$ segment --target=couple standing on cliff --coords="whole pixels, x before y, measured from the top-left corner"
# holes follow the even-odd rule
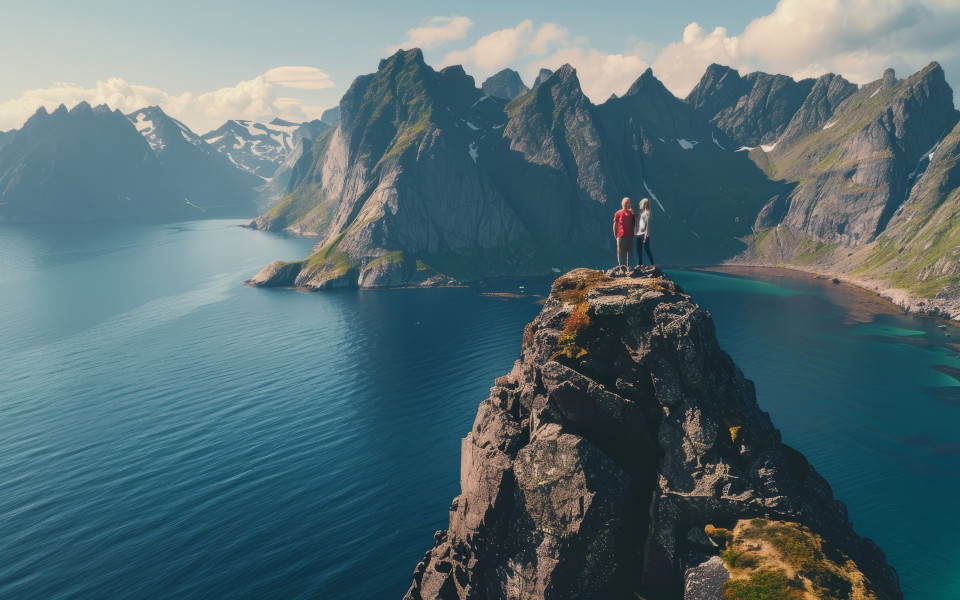
[[[613,230],[617,244],[617,251],[618,267],[623,266],[622,257],[625,257],[626,269],[630,269],[629,264],[634,238],[636,238],[636,242],[639,266],[643,265],[642,251],[645,249],[651,265],[655,266],[649,243],[651,214],[649,199],[643,198],[639,204],[640,215],[637,215],[631,206],[631,201],[628,196],[622,199],[622,209],[615,213],[613,225]]]

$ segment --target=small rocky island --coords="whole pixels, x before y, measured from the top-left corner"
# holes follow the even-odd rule
[[[624,278],[582,268],[558,277],[540,315],[524,330],[522,354],[510,373],[497,379],[488,399],[480,404],[475,424],[462,443],[461,492],[452,502],[448,530],[436,532],[436,544],[416,567],[406,600],[563,599],[902,598],[897,575],[876,543],[855,534],[843,503],[833,498],[830,486],[798,451],[784,444],[769,415],[758,407],[754,386],[719,346],[711,317],[657,268],[639,268]]]

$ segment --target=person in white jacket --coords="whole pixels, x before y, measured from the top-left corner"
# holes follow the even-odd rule
[[[642,267],[643,263],[642,249],[645,249],[650,261],[651,266],[655,266],[649,243],[651,222],[651,215],[650,202],[648,198],[643,198],[638,205],[639,213],[635,220],[635,236],[639,263]]]

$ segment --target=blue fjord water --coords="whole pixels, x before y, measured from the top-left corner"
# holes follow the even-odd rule
[[[238,228],[236,221],[204,221],[172,225],[0,226],[0,598],[400,598],[435,531],[445,526],[449,502],[459,489],[459,446],[494,378],[507,372],[518,355],[523,326],[540,311],[533,298],[509,299],[481,295],[489,291],[546,293],[549,281],[499,282],[487,288],[331,292],[318,294],[244,288],[239,284],[270,260],[303,257],[311,242]],[[847,504],[858,532],[878,540],[900,572],[907,598],[960,598],[956,500],[960,493],[960,382],[930,367],[960,367],[950,340],[932,319],[873,313],[874,306],[832,284],[764,273],[749,279],[679,270],[670,274],[714,316],[721,344],[756,383],[760,401],[790,444],[802,450]]]

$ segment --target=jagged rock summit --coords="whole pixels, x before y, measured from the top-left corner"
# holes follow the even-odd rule
[[[738,558],[754,546],[742,539],[807,540],[817,564],[843,565],[843,569],[803,563],[794,573],[774,572],[779,583],[801,597],[846,598],[852,588],[865,598],[902,598],[896,573],[875,544],[857,535],[827,483],[799,452],[785,445],[769,417],[757,404],[754,387],[718,344],[710,315],[656,268],[639,268],[626,277],[611,277],[599,271],[576,269],[557,279],[540,315],[524,330],[522,354],[510,373],[497,380],[462,445],[461,492],[451,504],[449,528],[436,534],[436,544],[417,567],[406,599],[661,598],[707,597],[722,598],[724,584],[741,591],[753,584]]]
[[[529,91],[529,88],[525,85],[517,72],[511,69],[507,68],[486,79],[481,86],[483,93],[489,96],[494,96],[509,101],[520,95]]]

